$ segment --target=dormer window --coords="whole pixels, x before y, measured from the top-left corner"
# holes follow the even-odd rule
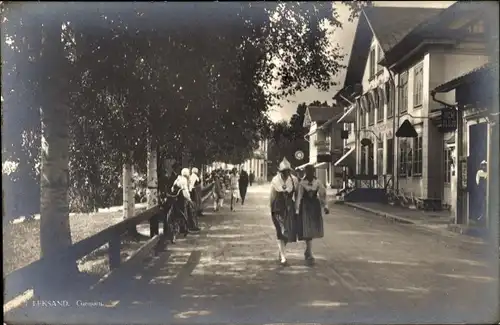
[[[369,57],[369,79],[371,80],[375,75],[375,68],[376,63],[375,52],[375,48],[373,48],[370,50]]]
[[[480,21],[477,21],[467,27],[467,32],[471,34],[482,34],[485,32],[485,28],[484,21],[482,20],[478,20]]]
[[[381,60],[383,55],[382,51],[381,46],[377,46],[377,59],[376,57],[377,62],[381,62],[379,61]],[[379,72],[383,71],[383,66],[377,64],[377,73],[381,73]]]

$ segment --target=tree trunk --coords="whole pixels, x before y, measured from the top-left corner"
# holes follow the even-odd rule
[[[69,115],[68,98],[69,94],[67,90],[68,80],[67,76],[68,68],[65,64],[64,50],[61,40],[61,22],[56,20],[47,24],[45,30],[45,42],[43,46],[42,69],[42,75],[45,79],[42,83],[43,91],[41,95],[41,126],[42,130],[41,151],[41,205],[40,240],[42,256],[56,255],[72,244],[69,219],[69,203],[68,199],[69,179]]]
[[[158,205],[158,185],[157,162],[157,148],[156,144],[154,140],[151,139],[148,141],[147,156],[147,205],[148,209]]]
[[[122,182],[123,184],[123,219],[132,218],[135,214],[135,185],[133,177],[134,169],[133,165],[131,162],[132,153],[129,153],[126,157],[126,163],[123,164]],[[128,234],[134,237],[140,236],[135,225],[128,230]]]
[[[133,166],[129,161],[123,165],[123,220],[134,216],[135,212],[135,186],[133,178]]]

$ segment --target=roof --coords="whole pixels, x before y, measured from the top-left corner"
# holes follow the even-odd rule
[[[349,60],[343,89],[337,94],[348,95],[352,94],[354,85],[361,82],[363,76],[371,45],[371,40],[374,35],[381,45],[384,52],[393,47],[414,28],[420,23],[431,16],[439,13],[443,9],[425,8],[391,7],[365,7],[359,18],[356,30]]]
[[[388,7],[368,7],[363,10],[371,28],[379,43],[383,51],[386,52],[390,50],[401,41],[404,37],[412,32],[417,26],[443,11],[443,9],[429,8]]]
[[[350,54],[349,61],[347,67],[346,75],[343,88],[340,92],[344,93],[346,88],[351,87],[356,84],[361,82],[369,52],[371,40],[373,35],[365,16],[362,13],[359,17]]]
[[[325,122],[333,118],[341,112],[343,112],[343,107],[337,106],[308,106],[307,110],[307,114],[308,114],[312,122]]]
[[[443,93],[448,92],[456,88],[460,85],[471,81],[478,80],[478,78],[484,78],[490,76],[494,79],[498,74],[498,66],[488,63],[480,66],[462,75],[447,82],[436,87],[433,91],[437,93]]]
[[[444,36],[439,32],[444,30],[445,26],[458,17],[462,17],[465,15],[472,15],[478,12],[484,12],[488,2],[478,1],[458,1],[445,9],[430,9],[436,11],[433,15],[429,10],[429,16],[418,24],[395,44],[386,50],[382,64],[387,66],[399,59],[401,54],[406,53],[410,51],[417,46],[419,42],[423,41],[425,37],[438,38]]]

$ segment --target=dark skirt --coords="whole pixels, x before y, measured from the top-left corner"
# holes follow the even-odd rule
[[[276,198],[272,203],[272,220],[276,230],[277,239],[282,240],[286,242],[297,242],[297,230],[295,210],[295,204],[292,197],[292,194],[289,193],[279,192]]]
[[[297,235],[299,240],[307,240],[324,237],[324,232],[322,210],[320,202],[315,192],[305,192],[303,197],[300,203],[299,214],[297,218]]]

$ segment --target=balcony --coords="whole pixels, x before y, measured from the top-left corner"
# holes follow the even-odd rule
[[[330,153],[330,142],[328,141],[322,140],[318,140],[314,142],[314,146],[316,147],[318,153]]]
[[[328,140],[317,140],[313,142],[316,147],[323,146],[330,146],[330,141]]]
[[[266,159],[266,153],[262,150],[254,150],[252,157],[255,159]]]

